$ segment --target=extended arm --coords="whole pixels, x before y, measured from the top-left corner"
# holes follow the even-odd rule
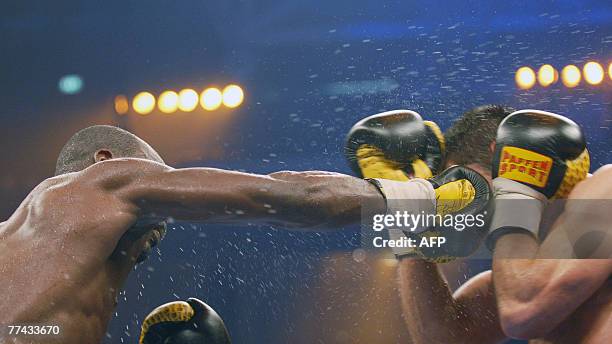
[[[180,220],[216,222],[245,222],[249,221],[276,224],[281,224],[286,227],[302,228],[338,226],[360,221],[361,202],[366,198],[382,198],[374,186],[364,180],[340,174],[327,172],[280,172],[267,175],[259,175],[209,168],[174,169],[170,167],[144,160],[125,159],[108,161],[99,164],[115,164],[109,169],[116,172],[104,179],[105,188],[110,189],[116,188],[123,199],[134,204],[135,211],[139,217],[170,217]]]

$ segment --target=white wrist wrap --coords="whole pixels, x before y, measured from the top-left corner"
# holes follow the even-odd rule
[[[384,179],[374,179],[375,185],[377,185],[384,196],[386,200],[386,213],[394,215],[398,213],[419,214],[435,214],[436,199],[435,192],[431,183],[423,179],[416,178],[409,181],[396,181]],[[415,249],[410,247],[392,247],[393,253],[398,257],[410,255],[416,255]],[[389,239],[398,241],[407,236],[401,228],[388,228]],[[411,232],[416,234],[424,231],[429,228],[412,228]]]
[[[397,181],[385,179],[380,179],[376,178],[375,180],[381,191],[387,200],[410,200],[415,199],[430,200],[435,208],[435,192],[431,183],[424,179],[417,178],[406,181]]]
[[[498,177],[493,180],[495,203],[495,210],[486,244],[492,249],[497,238],[509,232],[520,230],[524,230],[530,232],[537,240],[542,213],[546,204],[547,200],[546,196],[530,187],[515,181],[509,179]]]

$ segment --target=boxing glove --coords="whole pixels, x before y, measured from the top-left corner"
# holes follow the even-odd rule
[[[498,128],[492,166],[492,170],[495,199],[495,213],[487,242],[491,249],[498,237],[508,232],[523,231],[531,233],[537,240],[542,211],[548,200],[555,198],[565,198],[576,184],[587,177],[589,166],[589,156],[584,135],[580,127],[570,119],[553,113],[535,110],[522,110],[513,113],[503,120]]]
[[[139,344],[231,344],[230,338],[223,321],[219,315],[209,306],[205,303],[195,298],[190,298],[186,301],[177,301],[168,303],[160,306],[153,310],[144,320],[141,329]]]
[[[434,122],[424,121],[418,113],[408,110],[394,110],[370,116],[356,123],[348,133],[345,146],[345,153],[350,166],[357,175],[363,178],[382,178],[396,180],[408,180],[407,174],[420,178],[428,178],[440,171],[444,152],[444,138],[439,128]]]

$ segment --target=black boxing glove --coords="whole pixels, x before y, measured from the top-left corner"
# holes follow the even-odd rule
[[[589,156],[584,135],[580,127],[570,119],[553,113],[535,110],[522,110],[513,113],[503,120],[498,128],[492,168],[495,199],[495,215],[493,219],[487,244],[491,249],[498,237],[508,232],[527,231],[537,239],[542,211],[548,200],[554,198],[565,198],[576,184],[587,177],[589,166]]]
[[[346,157],[352,170],[359,176],[363,178],[381,178],[395,180],[406,180],[409,178],[402,173],[405,172],[419,178],[428,178],[440,171],[444,152],[444,139],[439,127],[432,121],[423,121],[418,113],[408,110],[394,110],[370,116],[356,123],[348,133],[345,148]]]
[[[186,301],[177,301],[168,303],[160,306],[153,310],[144,320],[142,326],[139,344],[231,344],[230,338],[222,319],[212,308],[205,303],[195,298],[190,298]]]

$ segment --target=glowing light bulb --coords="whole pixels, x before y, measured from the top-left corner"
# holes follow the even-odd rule
[[[127,98],[123,95],[117,95],[114,100],[114,107],[115,111],[118,115],[122,115],[126,114],[129,110],[129,103]]]
[[[540,67],[538,71],[537,77],[539,82],[541,86],[546,87],[557,82],[558,78],[558,73],[554,67],[549,64],[545,64]]]
[[[591,61],[585,64],[583,68],[583,72],[584,78],[586,82],[592,85],[596,85],[602,82],[604,78],[605,74],[603,67],[599,63]]]
[[[223,100],[223,95],[221,91],[217,88],[212,87],[204,90],[201,95],[200,99],[200,103],[202,107],[206,110],[211,111],[217,109],[221,104]]]
[[[197,106],[198,102],[198,96],[197,92],[192,89],[184,89],[179,92],[178,99],[178,107],[181,111],[190,112],[194,110]]]
[[[178,108],[179,104],[179,96],[176,92],[172,91],[163,91],[159,97],[158,102],[158,107],[160,111],[167,114],[175,112]]]
[[[522,67],[517,70],[515,75],[515,79],[517,86],[521,89],[527,89],[531,88],[535,84],[536,76],[534,72],[531,68],[527,67]]]
[[[581,76],[580,71],[575,65],[568,65],[563,68],[561,75],[562,73],[562,81],[565,86],[571,88],[575,87],[579,84],[581,80]]]
[[[230,108],[234,108],[238,106],[243,102],[244,98],[244,93],[241,87],[237,85],[232,84],[225,87],[222,93],[223,103],[226,106]]]
[[[132,102],[132,106],[135,111],[140,114],[145,115],[150,113],[154,109],[155,105],[155,97],[151,93],[147,92],[139,92],[134,98]]]

